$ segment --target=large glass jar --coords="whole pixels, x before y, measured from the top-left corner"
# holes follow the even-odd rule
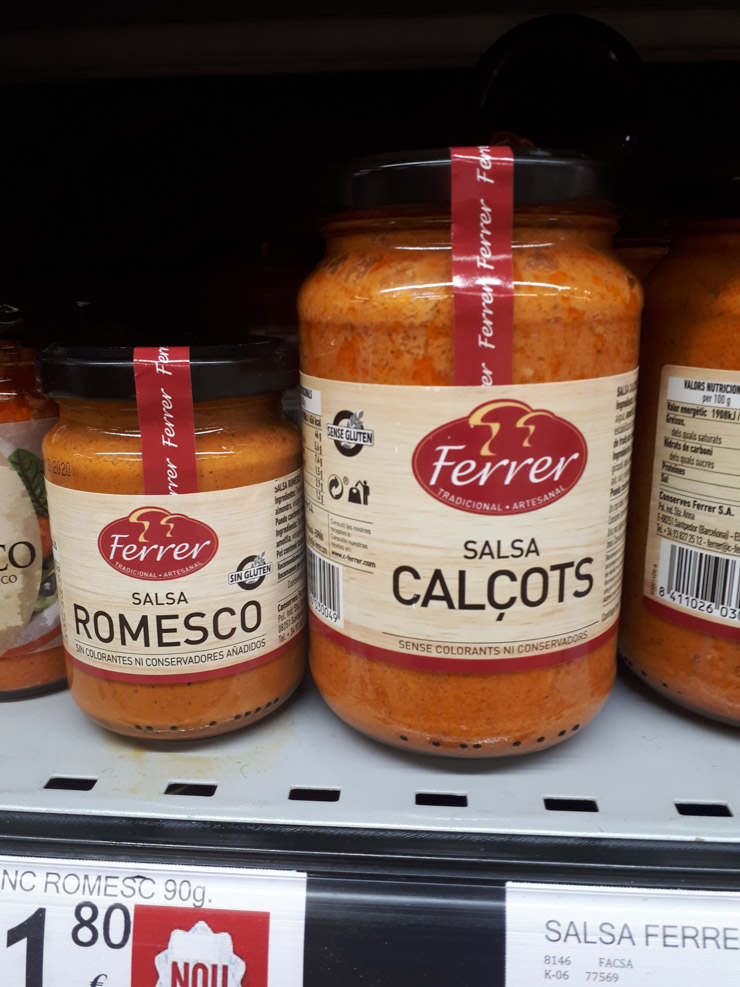
[[[513,263],[513,351],[510,387],[455,387],[455,328],[449,154],[392,156],[360,162],[339,175],[340,211],[325,226],[326,256],[303,286],[299,300],[309,560],[310,663],[318,688],[332,709],[355,728],[397,747],[453,756],[498,756],[542,749],[574,735],[600,710],[613,684],[624,515],[642,295],[640,286],[611,251],[615,223],[604,170],[585,161],[517,150],[514,166],[514,227],[508,235]],[[462,449],[471,431],[494,444],[481,453],[502,460],[496,434],[507,422],[485,420],[493,398],[520,413],[531,412],[542,433],[569,450],[575,431],[586,436],[589,460],[580,499],[558,492],[559,508],[535,499],[491,507],[474,498],[451,506],[449,497],[419,478],[432,434],[452,435],[444,450]],[[510,474],[529,464],[534,482],[548,457],[517,461],[510,452]],[[471,460],[448,470],[461,480],[476,469]],[[453,393],[466,421],[462,432],[448,403]],[[483,327],[478,346],[487,359],[489,337]],[[435,454],[438,474],[454,453]],[[590,596],[589,617],[579,598]],[[526,428],[517,447],[527,447]]]
[[[56,421],[57,406],[38,391],[33,368],[34,350],[16,338],[10,338],[13,328],[0,324],[0,513],[2,520],[0,543],[0,700],[19,699],[63,687],[66,683],[59,623],[56,583],[41,454],[42,437]],[[19,309],[5,305],[2,318],[5,323],[18,313],[18,323],[22,322]]]
[[[59,401],[61,419],[45,440],[44,451],[70,686],[74,700],[95,722],[124,735],[167,740],[191,739],[234,730],[253,723],[280,707],[301,682],[305,657],[300,433],[280,412],[281,391],[295,380],[295,362],[279,343],[256,339],[244,345],[199,347],[186,351],[192,382],[190,441],[194,440],[194,489],[183,491],[183,470],[164,472],[169,490],[153,494],[147,484],[152,465],[145,441],[153,424],[168,457],[188,441],[186,417],[171,386],[167,362],[155,363],[165,401],[153,410],[164,415],[159,423],[151,421],[134,376],[143,352],[129,348],[49,347],[40,356],[42,383]],[[170,352],[167,347],[144,351],[148,360]]]
[[[740,722],[740,365],[740,219],[721,219],[689,222],[679,232],[669,254],[650,277],[646,299],[640,382],[620,646],[629,666],[652,688],[683,706],[730,723]]]

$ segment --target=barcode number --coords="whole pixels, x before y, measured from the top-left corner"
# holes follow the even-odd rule
[[[335,624],[343,627],[342,596],[342,571],[341,567],[308,548],[307,553],[307,572],[308,596],[310,604],[321,616]]]
[[[740,560],[729,558],[725,556],[680,546],[664,540],[661,545],[660,571],[662,576],[660,590],[660,596],[666,596],[679,605],[709,613],[717,612],[722,617],[737,617],[740,606]]]

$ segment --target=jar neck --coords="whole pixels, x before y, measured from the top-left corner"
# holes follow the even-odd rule
[[[246,397],[197,402],[193,404],[195,431],[200,432],[209,430],[255,426],[281,415],[280,392],[270,392]],[[139,434],[140,426],[137,403],[133,400],[98,400],[90,401],[81,399],[59,398],[60,423],[78,427]]]
[[[425,210],[371,210],[337,216],[325,224],[322,230],[330,250],[343,251],[354,240],[381,239],[386,246],[410,249],[417,247],[449,249],[451,245],[451,218],[448,209]],[[613,236],[618,227],[615,214],[607,208],[554,211],[549,207],[514,210],[512,240],[513,246],[578,240],[605,247],[611,246]]]
[[[35,354],[34,350],[15,341],[0,338],[0,381],[7,382],[16,381],[23,384],[25,389],[35,389],[34,358]]]
[[[740,218],[717,218],[686,221],[676,224],[674,236],[675,249],[679,250],[686,246],[694,250],[697,246],[702,250],[708,247],[724,247],[738,249],[740,245]]]
[[[36,380],[34,364],[35,350],[19,342],[0,338],[0,416],[0,421],[52,417],[56,416],[57,412],[56,404],[42,395],[39,390]]]

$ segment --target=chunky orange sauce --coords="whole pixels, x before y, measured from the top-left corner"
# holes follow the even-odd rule
[[[55,403],[39,394],[36,384],[33,366],[33,350],[17,343],[0,339],[0,431],[3,424],[48,419],[50,424],[58,412]],[[58,639],[59,632],[57,626],[42,636],[40,650],[30,651],[23,645],[0,655],[0,699],[36,694],[63,686],[65,682],[63,647],[57,644],[43,648],[44,639]],[[48,518],[42,514],[37,517],[40,531],[42,554],[48,570],[52,557],[51,539]]]
[[[299,300],[302,372],[324,378],[381,384],[451,385],[453,381],[453,312],[449,216],[379,218],[358,214],[335,221],[329,226],[327,256],[304,285]],[[332,641],[312,626],[310,638],[310,664],[321,694],[340,716],[359,730],[396,746],[453,755],[482,756],[527,752],[565,739],[596,715],[611,689],[615,672],[616,635],[584,657],[542,669],[513,672],[458,674],[401,667],[365,657]],[[584,379],[623,373],[636,367],[642,289],[611,251],[612,220],[604,215],[560,215],[537,211],[517,215],[513,243],[515,287],[513,384]]]
[[[655,427],[661,372],[664,364],[740,371],[740,220],[727,221],[692,225],[676,241],[667,259],[652,273],[647,289],[641,364],[641,376],[635,442],[620,648],[630,664],[648,684],[675,701],[717,719],[740,723],[740,644],[685,627],[652,614],[643,605],[645,550],[655,447]]]
[[[289,697],[301,680],[305,662],[305,643],[303,639],[270,662],[229,675],[191,682],[181,678],[168,684],[128,683],[100,678],[68,663],[68,676],[73,697],[83,711],[98,723],[120,733],[153,739],[191,739],[237,729],[266,716]],[[246,486],[290,474],[301,466],[300,438],[296,428],[279,413],[279,394],[195,403],[194,407],[198,488],[200,492]],[[45,461],[69,464],[69,474],[62,471],[51,477],[58,486],[110,494],[144,494],[138,415],[134,401],[87,401],[60,399],[60,422],[45,438]]]

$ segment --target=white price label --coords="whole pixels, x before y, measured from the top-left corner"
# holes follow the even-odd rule
[[[0,984],[4,987],[297,987],[302,984],[306,889],[306,875],[295,872],[0,856]]]
[[[740,984],[740,893],[632,888],[567,886],[510,882],[506,890],[506,987],[535,987],[539,984],[562,984],[571,987],[601,984],[618,984],[622,987],[642,987],[645,983],[675,987],[695,987],[709,976],[721,984]]]

